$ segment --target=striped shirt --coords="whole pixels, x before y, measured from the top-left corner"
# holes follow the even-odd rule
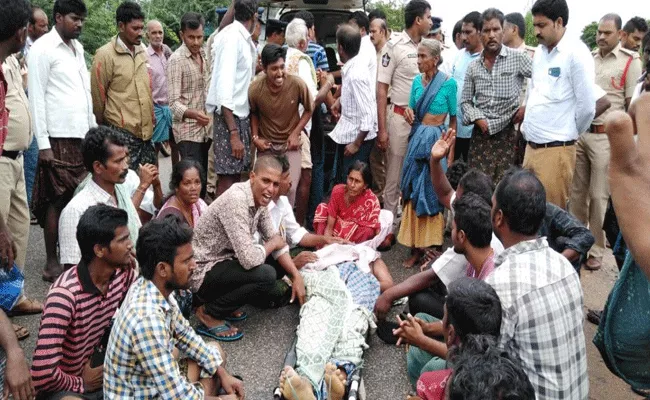
[[[368,60],[362,56],[357,55],[346,62],[342,69],[342,81],[340,102],[341,106],[341,117],[334,129],[329,135],[336,144],[348,144],[355,141],[360,131],[368,131],[364,141],[375,139],[377,131],[377,107],[376,98],[373,94],[372,83],[376,80],[369,74]]]
[[[200,384],[191,384],[181,374],[177,363],[173,355],[174,348],[177,348],[190,359],[196,361],[202,370],[201,377],[214,376],[222,361],[219,353],[215,347],[207,346],[182,315],[174,296],[170,296],[167,300],[151,281],[140,277],[131,287],[122,306],[116,315],[114,326],[108,343],[104,365],[104,394],[106,399],[128,399],[132,400],[167,399],[200,400],[204,398],[204,393]]]
[[[70,391],[80,393],[84,392],[83,380],[81,376],[84,367],[93,353],[94,347],[98,345],[114,314],[135,279],[135,271],[131,269],[119,269],[112,276],[105,295],[93,284],[86,262],[81,262],[60,276],[50,289],[45,303],[31,370],[32,379],[37,392],[51,392]]]
[[[324,48],[316,42],[309,41],[307,51],[307,53],[312,59],[314,66],[317,70],[320,69],[324,71],[329,71],[329,65],[327,55]]]

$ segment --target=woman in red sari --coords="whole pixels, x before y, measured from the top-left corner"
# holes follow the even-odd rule
[[[365,162],[357,161],[349,169],[346,184],[339,184],[334,187],[328,204],[322,203],[317,207],[314,219],[314,228],[317,234],[321,235],[338,237],[358,244],[371,239],[379,233],[380,229],[379,215],[380,211],[380,204],[376,195],[371,191],[372,177],[369,166]]]

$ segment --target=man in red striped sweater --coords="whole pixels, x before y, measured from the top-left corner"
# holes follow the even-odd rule
[[[82,255],[80,263],[60,276],[50,289],[45,304],[31,371],[33,381],[38,394],[36,399],[102,399],[103,369],[103,360],[100,342],[104,335],[108,335],[112,318],[136,276],[133,266],[133,244],[130,238],[126,211],[105,205],[95,205],[85,211],[78,224],[76,235]]]

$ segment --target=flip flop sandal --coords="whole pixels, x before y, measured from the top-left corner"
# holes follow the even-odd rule
[[[229,336],[218,336],[219,333],[227,332],[231,329],[231,325],[226,322],[225,324],[210,328],[202,324],[201,324],[196,328],[196,332],[201,335],[209,337],[218,341],[229,342],[236,341],[242,338],[244,333],[238,332],[233,335]]]
[[[32,299],[25,299],[14,307],[11,311],[7,312],[7,316],[11,317],[27,315],[41,314],[43,311],[42,304],[40,308],[35,306],[38,302]],[[17,306],[26,302],[28,305],[26,310],[22,310],[16,309]]]
[[[381,340],[388,344],[396,344],[399,338],[392,333],[393,329],[399,328],[399,324],[395,322],[387,321],[381,322],[383,323],[378,324],[377,335]]]
[[[28,330],[24,327],[20,325],[14,324],[12,324],[18,341],[21,341],[27,338],[30,334]]]
[[[593,310],[589,309],[587,315],[587,320],[592,323],[599,326],[602,315],[603,311]]]
[[[244,311],[241,311],[239,315],[240,316],[232,316],[225,318],[226,321],[233,322],[240,322],[245,320],[248,318],[248,314]]]

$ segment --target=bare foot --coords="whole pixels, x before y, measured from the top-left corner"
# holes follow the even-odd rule
[[[411,251],[411,255],[408,259],[403,262],[402,266],[407,269],[411,269],[412,268],[417,264],[419,263],[423,255],[423,252],[419,249],[412,249]]]
[[[341,400],[345,394],[347,378],[344,372],[337,368],[334,364],[328,363],[325,368],[325,384],[328,390],[328,400]]]
[[[311,383],[305,377],[300,377],[292,367],[286,366],[285,367],[280,376],[280,384],[279,384],[283,397],[287,400],[316,400]]]

